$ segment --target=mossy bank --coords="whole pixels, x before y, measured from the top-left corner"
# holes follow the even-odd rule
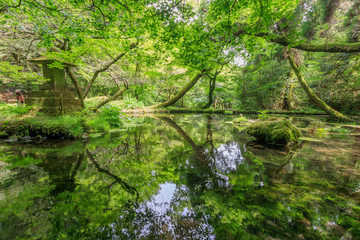
[[[119,109],[111,107],[108,107],[95,114],[90,111],[86,111],[75,113],[71,115],[50,116],[39,114],[35,114],[30,111],[14,111],[11,109],[6,109],[2,111],[2,116],[0,119],[0,139],[21,140],[52,140],[75,139],[81,138],[85,133],[100,133],[107,132],[112,128],[117,128],[122,125],[120,119]]]

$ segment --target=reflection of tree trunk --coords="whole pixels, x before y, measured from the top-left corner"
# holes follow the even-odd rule
[[[135,153],[137,161],[141,160],[140,159],[141,151],[141,146],[142,148],[141,143],[141,129],[138,136],[136,132],[134,132],[135,151]]]
[[[213,145],[212,134],[211,124],[212,122],[212,118],[211,116],[207,116],[207,141],[211,143],[211,145]]]
[[[216,155],[217,153],[217,151],[214,145],[213,140],[213,132],[211,128],[212,124],[212,118],[211,116],[207,116],[207,143],[209,143],[211,148],[210,152],[212,155]]]
[[[183,138],[186,142],[190,144],[195,153],[196,163],[199,164],[199,167],[202,168],[205,166],[208,168],[212,163],[211,159],[209,154],[206,153],[203,146],[198,146],[187,134],[184,130],[171,119],[167,117],[159,117],[159,119],[165,122],[176,130]],[[210,144],[212,144],[212,133],[211,128],[208,128],[207,130],[211,137],[211,140]],[[212,118],[210,118],[212,117],[208,118],[208,123],[210,126]],[[211,155],[214,152],[210,152]],[[211,174],[213,174],[211,170]]]
[[[196,151],[198,150],[198,148],[194,141],[190,138],[182,128],[178,125],[174,121],[167,117],[159,117],[159,119],[165,122],[172,127],[183,137],[186,142],[190,144],[192,148]]]
[[[109,171],[100,167],[100,165],[99,165],[91,154],[89,150],[87,149],[86,151],[87,155],[89,158],[93,163],[99,172],[105,173],[106,174],[116,180],[116,182],[120,184],[123,188],[124,189],[131,194],[134,195],[136,194],[137,198],[139,197],[139,194],[136,188],[131,186],[124,181],[120,178],[115,175]]]
[[[360,135],[356,135],[358,136],[355,136],[355,142],[353,146],[351,151],[350,164],[352,167],[356,167],[359,163],[360,166]],[[357,129],[353,132],[358,134],[360,133],[360,129]]]
[[[211,159],[215,159],[214,154],[215,151],[210,151],[208,152],[203,149],[205,148],[201,146],[197,146],[195,142],[188,136],[184,130],[171,119],[167,117],[159,117],[159,119],[165,122],[179,133],[186,142],[190,144],[194,152],[194,168],[189,169],[187,175],[189,179],[188,186],[191,192],[191,195],[201,195],[203,190],[206,188],[205,186],[208,181],[211,181],[214,187],[219,187],[219,183],[224,180],[220,179],[218,174],[217,176],[217,170],[214,165],[214,161]],[[213,147],[212,140],[212,131],[210,125],[213,118],[209,117],[207,123],[207,131],[208,139],[211,139],[210,143]],[[197,205],[198,203],[195,202],[199,201],[195,199],[193,204]],[[199,185],[201,186],[199,189]]]
[[[84,158],[84,154],[83,153],[79,155],[78,158],[77,162],[71,174],[70,173],[70,177],[73,181],[74,180],[77,173],[79,169]]]

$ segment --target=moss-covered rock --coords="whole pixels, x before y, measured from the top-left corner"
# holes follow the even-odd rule
[[[287,145],[292,142],[298,142],[301,135],[301,132],[293,125],[289,121],[285,119],[270,119],[272,120],[261,121],[257,121],[252,124],[248,126],[246,130],[248,134],[254,137],[259,141],[264,142],[271,145],[282,146]]]

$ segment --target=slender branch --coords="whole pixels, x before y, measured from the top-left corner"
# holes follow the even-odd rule
[[[84,98],[86,98],[93,84],[97,78],[99,74],[107,70],[114,64],[124,56],[128,52],[124,52],[120,54],[114,59],[101,68],[95,71],[90,81],[85,89],[84,94]],[[136,44],[132,44],[130,47],[130,50],[136,47],[138,43],[138,41]]]
[[[101,8],[97,6],[94,2],[94,0],[92,0],[92,5],[97,9],[98,9],[102,16],[103,20],[104,26],[106,26],[106,19],[105,15],[101,9]]]
[[[25,55],[25,59],[27,59],[29,53],[31,48],[34,41],[42,39],[40,38],[35,38],[33,39],[32,39],[27,50],[26,54]]]
[[[347,85],[354,91],[359,91],[360,89],[356,88],[353,87],[349,82],[343,75],[344,74],[339,74],[344,81],[344,83],[345,81]]]
[[[18,4],[14,6],[7,6],[0,9],[0,13],[1,13],[5,12],[8,8],[17,8],[21,6],[22,0],[19,0]]]

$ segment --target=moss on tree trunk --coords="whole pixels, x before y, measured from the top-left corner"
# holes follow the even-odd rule
[[[209,87],[208,100],[207,104],[202,107],[201,108],[201,109],[205,109],[210,107],[212,105],[213,101],[213,93],[215,89],[216,77],[212,78],[209,77],[210,81],[209,82],[210,86]]]
[[[295,73],[300,84],[312,102],[313,102],[317,105],[323,110],[330,115],[338,119],[345,121],[352,121],[350,118],[344,115],[332,108],[319,98],[312,90],[308,85],[304,79],[290,52],[289,51],[288,59],[291,66],[294,72]]]

